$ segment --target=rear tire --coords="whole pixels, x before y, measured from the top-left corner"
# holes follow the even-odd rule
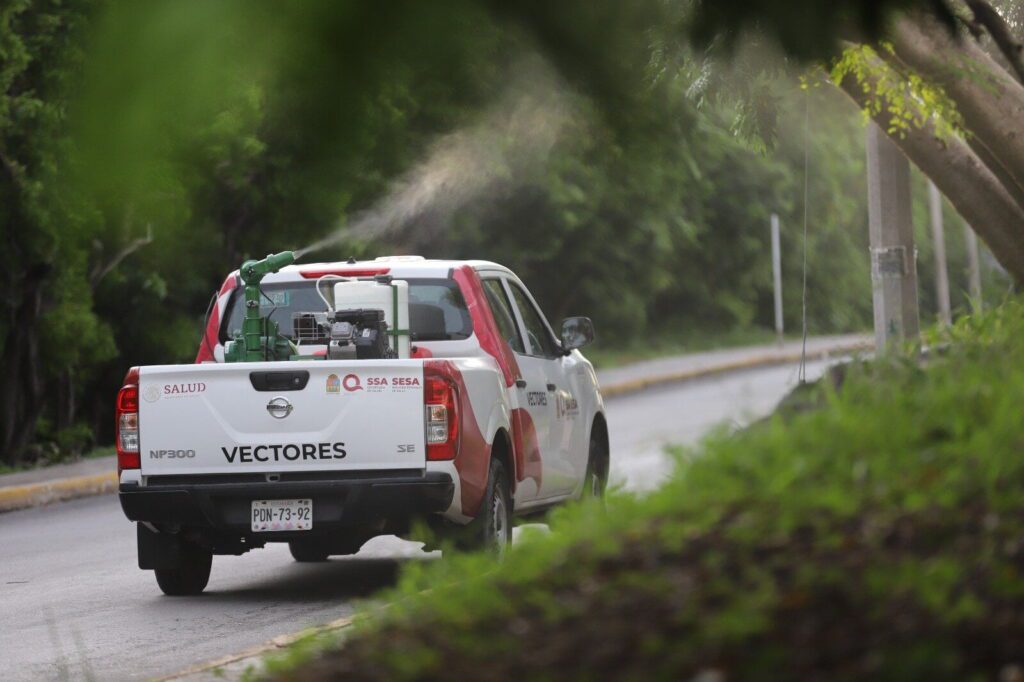
[[[478,516],[467,527],[468,538],[464,545],[466,549],[489,551],[501,559],[512,541],[512,504],[508,479],[504,465],[498,459],[491,459],[487,486]]]
[[[193,545],[181,545],[181,561],[178,568],[170,569],[154,569],[156,580],[163,593],[169,596],[186,596],[197,595],[203,592],[208,583],[212,565],[212,551]]]

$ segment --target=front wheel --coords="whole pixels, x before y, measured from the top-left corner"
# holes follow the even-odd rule
[[[203,548],[193,545],[181,546],[181,557],[179,567],[172,569],[155,569],[155,577],[160,588],[167,596],[182,596],[197,595],[203,592],[208,583],[212,565],[212,552]]]

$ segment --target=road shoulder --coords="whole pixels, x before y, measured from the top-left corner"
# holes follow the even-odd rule
[[[0,475],[0,512],[9,511],[94,495],[113,492],[117,489],[116,458],[110,456],[82,460],[78,462],[63,464]]]

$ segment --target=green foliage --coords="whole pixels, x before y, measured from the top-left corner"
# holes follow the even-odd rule
[[[695,451],[681,452],[677,472],[663,488],[644,498],[616,494],[604,506],[590,503],[563,510],[554,519],[551,534],[531,534],[497,567],[483,556],[457,556],[435,563],[412,562],[385,608],[360,621],[343,646],[274,668],[276,679],[431,679],[445,677],[482,679],[691,679],[703,670],[738,679],[991,679],[1020,661],[1021,557],[1024,435],[1019,411],[1024,395],[1024,301],[1010,300],[997,311],[960,320],[949,332],[932,331],[933,354],[923,363],[908,354],[847,367],[839,387],[819,385],[817,410],[786,410],[744,432],[718,432]]]
[[[937,136],[942,140],[955,136],[962,137],[966,135],[963,118],[956,105],[940,86],[936,86],[915,73],[898,73],[881,61],[873,49],[865,44],[847,47],[831,67],[830,78],[837,85],[847,77],[853,77],[868,97],[863,114],[866,122],[886,109],[891,114],[886,133],[904,136],[911,127],[921,127],[929,122],[933,124]],[[891,51],[892,47],[884,43],[881,48]]]
[[[860,38],[868,42],[884,36],[887,23],[893,15],[902,11],[922,10],[930,13],[950,28],[957,23],[951,5],[947,0],[835,0],[827,3],[814,0],[795,0],[784,2],[769,0],[693,0],[692,5],[694,10],[687,24],[687,33],[700,45],[718,41],[729,47],[735,47],[754,30],[770,35],[777,40],[787,53],[804,60],[831,58],[839,52],[842,41]]]
[[[0,393],[0,450],[5,461],[16,461],[29,441],[42,414],[41,397],[46,383],[77,369],[93,367],[114,357],[115,350],[109,327],[93,313],[90,282],[91,250],[104,248],[103,236],[95,219],[96,207],[62,183],[72,147],[64,132],[69,91],[73,89],[82,57],[79,41],[94,3],[84,1],[7,2],[0,12],[0,148],[0,259],[4,264],[2,282],[4,293],[0,307],[0,362],[6,377]],[[51,352],[56,344],[68,352],[61,357]]]

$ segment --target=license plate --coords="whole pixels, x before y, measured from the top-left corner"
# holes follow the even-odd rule
[[[251,505],[251,531],[256,532],[295,531],[303,531],[312,529],[312,499],[287,499],[285,500],[252,500]]]

